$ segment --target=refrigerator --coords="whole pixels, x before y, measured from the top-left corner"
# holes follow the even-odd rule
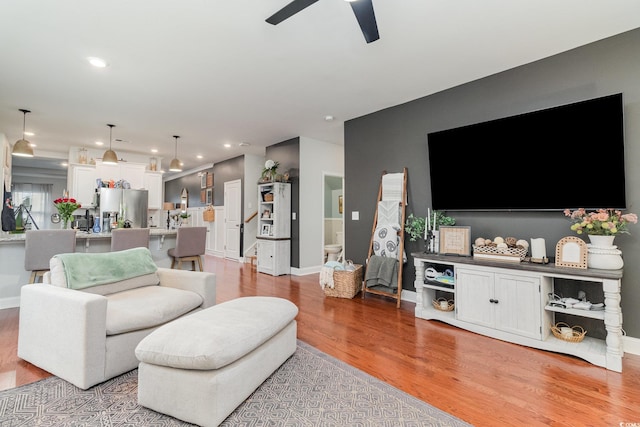
[[[122,189],[104,188],[100,188],[100,218],[103,219],[113,214],[117,215],[118,220],[122,219],[130,222],[132,228],[147,228],[148,204],[148,190]]]

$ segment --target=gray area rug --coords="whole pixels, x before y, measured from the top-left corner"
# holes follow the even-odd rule
[[[417,399],[298,340],[297,351],[242,404],[223,422],[223,426],[433,426],[470,426],[464,422]],[[137,369],[86,390],[82,390],[59,378],[53,377],[20,387],[0,392],[0,427],[34,426],[188,426],[192,425],[137,405]]]

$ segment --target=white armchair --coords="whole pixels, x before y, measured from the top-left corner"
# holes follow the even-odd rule
[[[159,326],[175,319],[215,304],[215,275],[211,273],[186,271],[158,268],[155,273],[79,290],[61,287],[59,283],[26,285],[22,287],[21,295],[18,352],[19,357],[81,388],[86,389],[137,367],[138,363],[134,351],[140,341]],[[48,280],[55,278],[54,256]],[[106,255],[102,254],[82,254],[87,255]]]

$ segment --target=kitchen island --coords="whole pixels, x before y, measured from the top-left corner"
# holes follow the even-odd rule
[[[29,282],[30,271],[24,270],[25,254],[25,233],[13,234],[2,232],[0,236],[0,309],[19,306],[20,291],[21,287]],[[171,260],[167,253],[168,249],[175,247],[177,229],[168,230],[163,228],[150,228],[150,241],[149,246],[153,259],[158,266],[167,268],[171,267]],[[110,251],[111,239],[111,233],[89,233],[79,230],[76,235],[76,252],[95,253]]]

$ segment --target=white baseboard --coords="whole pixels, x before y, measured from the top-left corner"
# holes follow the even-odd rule
[[[623,336],[623,349],[625,353],[636,355],[640,355],[640,339],[627,336]],[[20,297],[12,297],[10,298],[4,298],[0,299],[0,309],[15,308],[20,306]],[[319,272],[319,267],[312,267],[300,269],[291,267],[291,275],[296,276],[300,276],[312,274]],[[403,289],[401,295],[401,300],[416,303],[416,293],[417,292]]]
[[[0,309],[15,308],[19,307],[20,305],[20,297],[11,297],[7,298],[4,298],[0,299]]]

